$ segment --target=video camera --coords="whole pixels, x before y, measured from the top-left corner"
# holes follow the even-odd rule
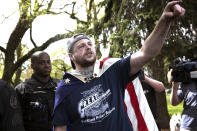
[[[171,71],[172,81],[177,82],[188,82],[192,79],[193,79],[197,78],[197,62],[193,61],[187,61],[180,58],[179,58],[175,60],[175,65],[173,66],[171,66],[172,72]]]

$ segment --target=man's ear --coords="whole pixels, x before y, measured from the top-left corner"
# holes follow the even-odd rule
[[[34,69],[35,69],[35,64],[31,63],[31,68]]]
[[[69,58],[73,61],[74,57],[72,53],[68,53]]]

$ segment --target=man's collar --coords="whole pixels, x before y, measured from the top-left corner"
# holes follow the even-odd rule
[[[117,58],[109,58],[111,59],[106,59],[103,61],[102,59],[101,61],[99,60],[96,61],[94,65],[94,70],[92,76],[93,77],[88,77],[75,71],[76,70],[71,70],[71,73],[69,73],[80,80],[85,83],[91,81],[92,79],[100,77],[108,68],[119,60],[121,59]]]
[[[32,78],[43,84],[44,84],[48,83],[51,79],[50,75],[49,78],[47,82],[42,82],[41,80],[37,78],[35,74],[32,74]]]

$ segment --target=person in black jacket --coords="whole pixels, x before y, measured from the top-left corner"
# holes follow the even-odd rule
[[[0,131],[24,131],[22,116],[21,111],[21,107],[20,107],[16,93],[13,87],[12,87],[6,82],[0,79]]]
[[[57,80],[50,77],[51,69],[51,64],[50,57],[47,52],[41,51],[37,51],[39,52],[34,53],[31,58],[31,68],[33,69],[33,73],[31,77],[32,78],[27,79],[23,82],[16,86],[16,90],[19,97],[19,99],[21,103],[23,114],[24,126],[26,131],[51,131],[52,129],[52,116],[54,101],[55,95],[55,91],[57,84]]]

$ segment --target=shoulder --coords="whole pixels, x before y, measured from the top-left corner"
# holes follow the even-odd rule
[[[95,73],[100,76],[101,75],[110,68],[113,66],[111,65],[115,65],[114,64],[121,59],[117,58],[110,58],[106,57],[108,58],[101,59],[97,61],[96,62],[94,70],[94,74]]]
[[[98,61],[99,63],[98,62],[99,66],[100,70],[102,68],[108,67],[112,65],[121,59],[119,58],[107,58],[109,57],[102,59]]]
[[[7,83],[5,81],[1,80],[0,81],[0,90],[4,90],[5,86],[6,88]]]
[[[6,102],[4,101],[9,101],[11,105],[12,103],[14,107],[15,105],[16,107],[16,104],[11,102],[15,101],[14,102],[17,100],[16,93],[16,92],[13,87],[6,82],[1,80],[0,81],[0,98],[1,96],[0,100]]]
[[[57,87],[56,92],[56,97],[62,96],[64,97],[68,95],[77,88],[81,88],[80,87],[83,82],[74,76],[68,73],[65,73],[64,76],[63,80],[60,81]]]
[[[16,91],[21,94],[24,94],[25,88],[27,88],[28,82],[31,81],[31,77],[30,79],[27,79],[23,82],[17,85],[15,88]]]
[[[3,96],[9,93],[10,91],[8,90],[12,89],[8,84],[6,81],[0,80],[0,96]]]
[[[55,78],[51,78],[51,80],[55,83],[56,83],[57,86],[60,81],[59,79]]]
[[[16,91],[21,94],[24,94],[25,87],[24,83],[19,83],[21,84],[18,84],[15,88]]]
[[[103,68],[108,67],[116,63],[119,64],[117,63],[122,64],[123,64],[123,65],[127,63],[129,63],[130,66],[130,57],[132,56],[128,56],[124,58],[106,58],[99,60],[99,68],[103,67],[105,67]]]
[[[0,93],[7,92],[5,91],[11,92],[9,91],[14,91],[14,88],[5,81],[4,80],[0,80]]]

